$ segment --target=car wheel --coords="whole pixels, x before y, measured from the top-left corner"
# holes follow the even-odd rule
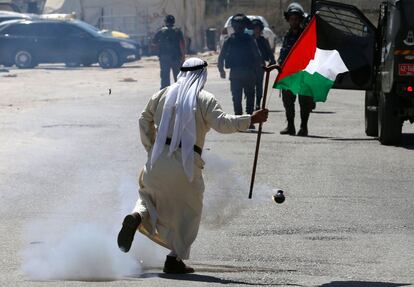
[[[379,141],[384,145],[398,145],[401,140],[402,126],[403,122],[398,116],[396,110],[397,106],[396,95],[380,92],[379,106],[378,119],[378,125]]]
[[[118,60],[117,66],[116,64],[115,68],[120,68],[124,63],[125,62],[119,61]]]
[[[119,58],[117,54],[114,50],[110,49],[106,49],[102,51],[101,51],[98,56],[98,62],[101,67],[105,69],[118,67],[117,66],[119,65]]]
[[[378,101],[374,92],[372,91],[366,91],[365,96],[365,132],[367,136],[370,136],[374,137],[378,136],[378,112],[377,108],[378,104]]]
[[[15,64],[17,67],[21,69],[25,69],[32,68],[36,66],[33,56],[29,51],[25,50],[18,50],[15,54],[14,58]]]

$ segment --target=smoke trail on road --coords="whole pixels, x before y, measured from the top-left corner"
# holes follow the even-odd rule
[[[45,241],[33,244],[23,252],[23,256],[24,262],[22,268],[25,275],[32,280],[73,280],[96,281],[112,280],[121,278],[127,276],[133,276],[141,271],[139,263],[129,256],[120,252],[117,248],[114,234],[109,230],[104,227],[91,223],[86,223],[69,228],[63,238],[58,238],[55,242]]]
[[[129,277],[138,277],[144,268],[162,265],[167,251],[137,233],[132,247],[129,253],[125,254],[119,250],[116,241],[117,233],[121,225],[123,216],[131,211],[137,198],[137,187],[133,180],[125,180],[119,188],[120,198],[120,209],[108,223],[88,222],[62,227],[62,221],[51,219],[36,221],[29,223],[26,228],[26,241],[31,242],[22,253],[23,260],[22,271],[29,280],[70,280],[99,281],[114,280]],[[70,210],[70,206],[65,206],[65,210]]]
[[[207,150],[203,155],[205,162],[205,170],[204,172],[206,184],[206,189],[204,195],[204,206],[202,222],[205,227],[213,229],[224,226],[246,209],[262,204],[265,200],[269,201],[271,197],[271,188],[267,187],[266,185],[255,183],[254,195],[252,200],[248,199],[248,193],[250,185],[250,181],[251,173],[244,175],[237,174],[232,168],[235,164],[229,160],[224,159],[224,158]]]

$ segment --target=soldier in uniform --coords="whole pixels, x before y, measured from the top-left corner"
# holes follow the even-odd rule
[[[280,55],[278,59],[278,64],[282,65],[293,46],[300,36],[304,29],[303,24],[305,17],[304,11],[301,5],[297,3],[291,3],[284,14],[286,20],[289,24],[290,28],[284,38],[283,44],[280,50]],[[287,123],[287,127],[279,133],[284,134],[295,135],[296,133],[294,121],[295,115],[295,106],[296,96],[290,90],[282,90],[282,98],[286,113]],[[313,99],[308,96],[298,95],[300,108],[301,123],[300,128],[297,134],[299,136],[308,136],[308,126],[307,126],[310,113],[314,106]]]
[[[153,44],[158,51],[158,53],[160,64],[161,90],[162,89],[170,85],[170,71],[172,70],[175,82],[181,66],[185,59],[185,44],[183,35],[182,31],[178,27],[174,27],[175,21],[175,17],[172,15],[167,15],[164,20],[165,24],[156,34],[153,40]]]
[[[246,99],[246,114],[253,114],[255,95],[254,91],[256,74],[260,68],[262,70],[262,61],[259,50],[256,43],[251,35],[245,33],[245,29],[251,25],[250,20],[243,14],[237,14],[232,17],[231,22],[234,32],[224,43],[219,55],[218,62],[218,67],[221,78],[225,78],[226,74],[224,68],[225,67],[230,69],[230,82],[235,115],[243,115],[242,103],[243,89]],[[254,124],[249,127],[254,130]]]
[[[254,34],[253,34],[261,54],[262,60],[262,65],[265,66],[267,61],[271,65],[276,64],[275,58],[271,48],[268,40],[262,36],[263,30],[264,30],[264,26],[263,22],[259,19],[254,19],[252,22],[253,30]],[[256,75],[255,89],[256,95],[256,110],[259,110],[260,108],[261,99],[263,95],[263,87],[264,69],[259,69]]]

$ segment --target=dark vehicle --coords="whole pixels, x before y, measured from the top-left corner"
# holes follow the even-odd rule
[[[414,2],[407,0],[389,0],[381,4],[380,11],[377,34],[375,63],[374,64],[374,81],[372,90],[366,92],[365,110],[366,126],[366,134],[370,136],[378,136],[380,143],[387,145],[394,145],[400,143],[403,123],[408,119],[412,124],[414,120],[414,19]]]
[[[358,49],[358,53],[364,56],[354,60],[364,64],[362,76],[357,79],[353,79],[347,75],[342,78],[338,76],[333,88],[340,88],[360,90],[365,90],[365,131],[368,136],[378,137],[381,144],[388,145],[396,145],[400,143],[403,123],[407,120],[414,123],[414,17],[414,0],[386,0],[379,6],[379,20],[376,28],[355,6],[330,1],[312,0],[312,13],[318,12],[325,20],[338,29],[339,33],[344,37],[352,36],[358,44],[354,49]]]
[[[97,63],[103,68],[116,68],[121,66],[126,62],[134,61],[140,59],[140,48],[137,42],[127,39],[115,38],[101,33],[94,27],[84,22],[76,20],[69,21],[53,20],[15,20],[4,22],[0,24],[0,64],[7,66],[15,65],[20,68],[32,68],[41,63],[66,63],[67,66],[78,66],[82,65],[87,66]]]

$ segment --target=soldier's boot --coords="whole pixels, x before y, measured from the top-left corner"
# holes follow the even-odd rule
[[[140,213],[132,213],[134,214],[130,214],[125,217],[120,232],[119,232],[117,240],[118,246],[123,252],[127,252],[130,250],[135,233],[142,220],[140,215],[138,214]]]
[[[301,125],[299,130],[297,134],[297,136],[301,136],[305,137],[308,136],[308,128],[307,126],[309,118],[309,112],[302,112],[301,110]]]
[[[295,135],[296,133],[294,122],[294,120],[290,119],[288,121],[287,127],[281,131],[280,132],[281,135]]]

